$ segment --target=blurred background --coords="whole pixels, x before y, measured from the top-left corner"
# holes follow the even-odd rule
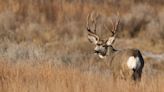
[[[111,28],[109,20],[114,19],[117,12],[121,13],[120,14],[120,21],[118,38],[114,44],[115,49],[136,48],[140,49],[144,57],[146,63],[149,63],[147,67],[150,67],[155,69],[164,70],[164,0],[0,0],[0,57],[10,60],[14,62],[30,60],[50,60],[58,64],[72,64],[81,65],[87,62],[100,61],[97,56],[93,55],[93,51],[94,45],[90,44],[87,38],[87,34],[86,25],[87,15],[93,11],[97,12],[100,16],[97,22],[97,30],[100,36],[103,38],[110,36],[109,30],[104,30],[103,24]]]

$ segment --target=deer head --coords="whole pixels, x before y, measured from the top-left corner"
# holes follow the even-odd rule
[[[98,16],[97,15],[94,19],[92,14],[89,14],[87,18],[87,26],[88,36],[88,40],[96,46],[94,49],[94,53],[98,54],[100,57],[101,58],[102,58],[107,55],[107,51],[109,50],[113,50],[112,44],[113,44],[116,38],[117,30],[118,30],[118,26],[120,21],[119,16],[119,14],[117,14],[117,19],[114,23],[111,19],[112,28],[113,29],[109,31],[112,33],[112,36],[107,39],[108,40],[100,39],[100,38],[96,33],[97,20]],[[92,27],[93,25],[94,27],[93,31],[90,26],[90,22],[92,23]]]

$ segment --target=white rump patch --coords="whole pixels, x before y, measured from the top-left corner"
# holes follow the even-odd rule
[[[131,69],[138,69],[141,65],[141,61],[140,63],[139,57],[136,57],[136,58],[133,56],[129,57],[129,58],[127,62],[127,66]]]

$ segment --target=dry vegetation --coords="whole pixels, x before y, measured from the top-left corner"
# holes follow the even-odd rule
[[[1,81],[0,88],[1,92],[111,92],[109,91],[116,92],[163,92],[164,90],[163,86],[164,82],[164,74],[162,75],[150,76],[146,76],[144,75],[141,81],[142,82],[140,82],[136,84],[132,82],[128,81],[121,80],[117,80],[117,82],[114,82],[112,78],[109,75],[105,74],[110,72],[101,73],[103,72],[99,73],[88,71],[82,72],[82,71],[72,66],[57,66],[53,63],[48,61],[36,62],[28,62],[24,63],[20,62],[16,64],[11,63],[13,62],[8,62],[5,60],[1,60],[0,63],[0,70],[1,68],[0,75]]]
[[[14,0],[0,0],[0,92],[110,92],[108,91],[117,92],[164,92],[164,57],[163,59],[164,53],[164,1],[162,0],[84,0]],[[138,48],[143,52],[148,52],[161,55],[161,57],[155,56],[144,54],[145,66],[142,79],[140,83],[135,84],[128,81],[118,80],[113,83],[113,79],[110,75],[111,71],[110,71],[107,63],[92,54],[92,45],[88,41],[86,37],[87,33],[85,28],[86,18],[91,11],[97,11],[100,15],[98,30],[101,35],[105,37],[111,35],[101,26],[104,24],[110,26],[108,20],[114,18],[114,13],[119,10],[121,17],[120,32],[114,47],[119,48]]]

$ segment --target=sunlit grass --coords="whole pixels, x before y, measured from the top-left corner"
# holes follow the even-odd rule
[[[163,87],[164,81],[163,76],[164,78],[164,75],[160,74],[159,74],[155,76],[149,76],[145,74],[144,73],[142,79],[140,82],[136,83],[129,81],[119,80],[115,80],[115,82],[111,76],[105,76],[108,74],[104,74],[98,75],[94,73],[91,73],[91,71],[85,72],[80,71],[78,68],[75,68],[71,66],[58,66],[53,64],[52,62],[46,61],[38,63],[31,62],[25,62],[13,63],[11,64],[10,62],[1,60],[0,63],[0,71],[1,69],[0,76],[0,91],[3,92],[28,92],[26,91],[33,92],[39,91],[42,92],[105,92],[103,91],[108,92],[110,91],[115,92],[132,92],[130,91],[136,92],[140,91],[141,92],[162,92],[164,91]]]

